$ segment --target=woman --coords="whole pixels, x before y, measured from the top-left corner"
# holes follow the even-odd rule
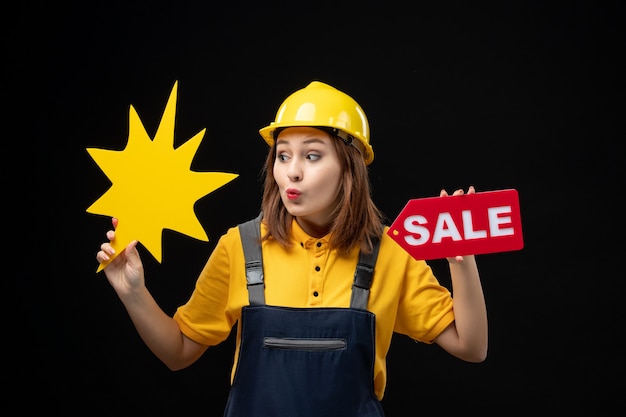
[[[198,279],[190,299],[171,318],[161,310],[145,286],[143,269],[134,240],[103,269],[145,343],[166,366],[175,371],[192,365],[209,347],[224,341],[237,324],[236,348],[231,378],[232,387],[224,416],[384,416],[380,403],[386,386],[386,357],[394,331],[425,343],[436,343],[452,355],[469,362],[483,362],[487,352],[487,319],[484,297],[474,256],[448,258],[453,294],[438,282],[427,262],[415,260],[388,236],[380,213],[371,198],[367,166],[375,157],[369,139],[369,124],[361,107],[348,95],[324,83],[316,81],[290,95],[279,108],[274,122],[259,131],[270,147],[264,173],[265,181],[260,223],[245,222],[260,238],[245,234],[243,224],[229,229],[219,240]],[[252,263],[257,272],[246,271],[246,253],[255,247],[263,257]],[[111,243],[105,242],[96,257],[99,262],[109,261],[114,253]],[[107,231],[109,242],[115,238],[114,230]]]

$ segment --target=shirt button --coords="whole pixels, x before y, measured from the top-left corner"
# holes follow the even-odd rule
[[[319,293],[316,291],[313,292],[314,297],[318,297]]]
[[[319,247],[321,247],[322,243],[321,242],[317,242],[316,246]]]
[[[318,266],[316,266],[315,269],[318,273],[320,271],[320,267]]]

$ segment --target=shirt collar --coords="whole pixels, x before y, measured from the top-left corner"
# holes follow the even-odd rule
[[[293,238],[298,244],[302,243],[306,244],[309,240],[316,241],[323,241],[328,242],[332,234],[333,233],[329,233],[321,238],[315,238],[306,233],[299,225],[295,218],[292,221],[292,228],[291,233]]]

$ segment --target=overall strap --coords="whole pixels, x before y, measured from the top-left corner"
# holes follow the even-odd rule
[[[262,217],[262,212],[255,218],[247,221],[238,225],[240,231],[246,265],[246,278],[250,305],[265,305],[262,253],[260,239],[260,221]],[[367,306],[374,269],[379,250],[380,240],[376,239],[373,246],[373,250],[371,254],[360,253],[354,277],[351,297],[350,308],[363,310],[367,310]]]
[[[379,250],[380,243],[380,239],[376,239],[373,243],[373,250],[371,254],[360,253],[354,277],[350,306],[350,308],[363,310],[367,310],[367,306],[374,269]]]
[[[246,264],[246,276],[250,305],[265,305],[264,288],[264,281],[262,255],[260,240],[260,221],[262,217],[262,212],[257,217],[240,224],[239,226]]]

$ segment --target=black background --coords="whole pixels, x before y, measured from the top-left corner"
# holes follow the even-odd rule
[[[569,411],[585,416],[623,405],[623,285],[624,73],[620,62],[625,50],[623,2],[549,2],[513,1],[486,5],[440,2],[435,5],[363,2],[347,7],[340,3],[290,4],[215,4],[207,2],[126,4],[20,5],[4,29],[8,74],[5,90],[12,94],[11,143],[17,150],[5,156],[5,184],[16,193],[7,203],[9,228],[15,219],[26,216],[24,232],[15,239],[16,308],[5,316],[17,326],[15,389],[29,395],[18,403],[22,409],[44,406],[63,415],[178,414],[195,412],[219,417],[227,395],[233,340],[211,349],[195,364],[184,371],[170,372],[144,346],[103,274],[96,274],[95,254],[111,219],[86,213],[86,209],[108,189],[110,182],[86,152],[87,148],[123,149],[128,138],[128,107],[134,106],[150,136],[154,135],[174,82],[179,81],[175,141],[178,146],[205,127],[207,131],[192,166],[194,170],[239,173],[239,178],[198,201],[195,210],[210,239],[204,243],[169,230],[164,231],[162,264],[143,251],[148,287],[164,310],[170,314],[190,295],[195,279],[221,233],[258,213],[261,195],[259,173],[267,149],[257,130],[271,121],[284,97],[314,80],[324,81],[355,97],[368,114],[376,158],[370,168],[375,201],[392,221],[409,199],[437,195],[441,188],[452,190],[474,184],[479,191],[513,188],[519,191],[525,247],[520,251],[479,256],[490,322],[489,358],[482,364],[465,364],[434,347],[417,344],[401,336],[394,339],[388,360],[389,378],[384,404],[388,416],[434,412],[441,416],[463,411],[499,413]],[[434,260],[433,266],[446,284],[446,266]]]

